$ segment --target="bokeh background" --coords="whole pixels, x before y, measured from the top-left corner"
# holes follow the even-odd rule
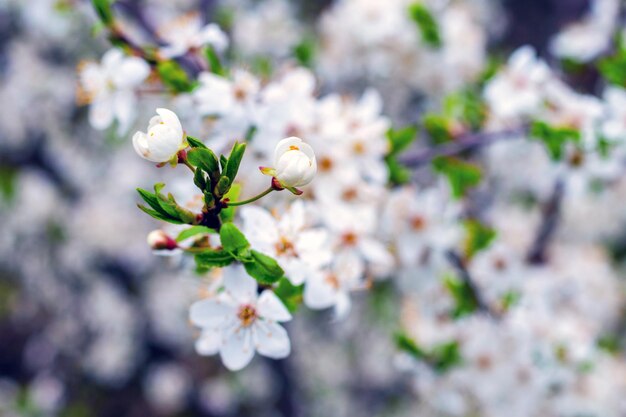
[[[198,356],[193,349],[194,331],[187,321],[187,308],[199,295],[199,279],[181,269],[181,259],[154,257],[144,239],[157,224],[137,210],[136,186],[149,188],[164,175],[135,155],[128,136],[118,136],[114,129],[95,131],[87,121],[87,108],[76,104],[77,64],[86,59],[98,60],[109,47],[88,0],[0,0],[0,416],[116,417],[121,416],[384,416],[455,415],[419,411],[423,400],[416,392],[415,372],[407,372],[392,336],[403,314],[400,291],[393,283],[381,283],[370,291],[355,294],[355,307],[346,321],[335,321],[329,312],[302,311],[288,327],[294,348],[291,357],[277,361],[258,357],[241,373],[226,372],[218,359]],[[157,24],[185,12],[198,11],[206,21],[222,21],[228,13],[232,31],[239,31],[242,44],[254,37],[256,20],[274,18],[284,23],[282,40],[316,30],[318,19],[334,7],[333,1],[294,1],[118,0],[116,8],[123,18],[151,32]],[[518,46],[530,44],[549,62],[554,61],[549,42],[563,27],[588,15],[593,2],[586,0],[467,0],[467,5],[477,8],[488,54],[504,58]],[[386,97],[386,111],[401,124],[418,119],[426,93],[414,87],[409,97]],[[572,82],[579,91],[592,92],[599,74],[591,69],[579,74]],[[344,82],[340,79],[327,82],[322,88],[359,93],[363,91],[363,81]],[[146,120],[162,98],[143,96],[139,120]],[[618,306],[614,326],[623,322]],[[615,278],[615,292],[621,293],[620,279]],[[498,374],[486,378],[497,385]],[[626,415],[615,408],[610,416]],[[626,383],[623,372],[615,378]],[[262,12],[259,4],[269,4]]]

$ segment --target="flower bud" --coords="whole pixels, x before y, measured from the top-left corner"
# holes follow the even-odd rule
[[[285,188],[293,188],[303,186],[309,184],[315,176],[317,168],[316,159],[312,148],[298,137],[290,137],[280,141],[275,148],[274,168],[260,168],[264,174],[271,175]]]
[[[177,115],[168,109],[160,108],[156,110],[158,115],[151,118],[147,131],[147,133],[139,131],[135,133],[132,140],[135,151],[143,158],[153,162],[162,163],[172,160],[178,152],[186,147],[185,135],[181,124]]]
[[[154,230],[148,234],[147,239],[148,245],[154,250],[175,250],[178,246],[177,242],[163,231],[161,230]]]

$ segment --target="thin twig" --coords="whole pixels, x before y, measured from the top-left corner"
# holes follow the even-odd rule
[[[448,259],[458,272],[460,277],[471,292],[475,302],[479,310],[489,314],[494,317],[497,317],[497,315],[483,298],[480,289],[475,284],[462,258],[454,251],[451,250],[446,253]]]
[[[557,229],[561,212],[561,205],[564,192],[564,182],[562,178],[558,178],[555,183],[552,194],[544,207],[543,218],[535,239],[526,258],[528,263],[536,265],[545,263],[546,259],[546,251]]]

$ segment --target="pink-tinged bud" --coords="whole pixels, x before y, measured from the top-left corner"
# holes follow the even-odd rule
[[[175,250],[178,246],[177,242],[163,231],[161,230],[154,230],[148,234],[147,239],[148,245],[154,250]]]

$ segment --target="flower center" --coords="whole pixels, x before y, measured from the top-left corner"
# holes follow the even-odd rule
[[[333,160],[327,157],[324,157],[320,159],[319,167],[321,172],[322,171],[327,172],[331,170],[333,166]]]
[[[289,148],[289,150],[300,150],[300,148],[298,146],[292,145]]]
[[[331,286],[332,288],[337,289],[339,288],[339,281],[336,275],[334,274],[328,274],[325,279],[325,282]]]
[[[235,98],[235,100],[239,102],[243,102],[246,99],[247,95],[246,91],[241,87],[237,86],[234,89],[233,94]]]
[[[237,315],[243,327],[248,327],[254,323],[258,316],[255,308],[251,305],[245,305],[241,306]]]
[[[358,241],[358,236],[353,232],[346,232],[342,237],[342,241],[344,245],[349,246],[355,246]]]
[[[410,220],[410,227],[415,231],[421,231],[425,228],[426,224],[425,218],[419,215],[414,215]]]
[[[353,144],[353,149],[354,153],[358,155],[362,155],[365,153],[366,149],[366,148],[363,142],[362,141],[358,141]]]
[[[275,248],[278,255],[282,255],[297,256],[293,243],[285,237],[281,237],[279,241],[275,244]]]
[[[344,190],[342,194],[342,199],[348,202],[353,201],[358,197],[358,192],[355,188],[351,187]]]

